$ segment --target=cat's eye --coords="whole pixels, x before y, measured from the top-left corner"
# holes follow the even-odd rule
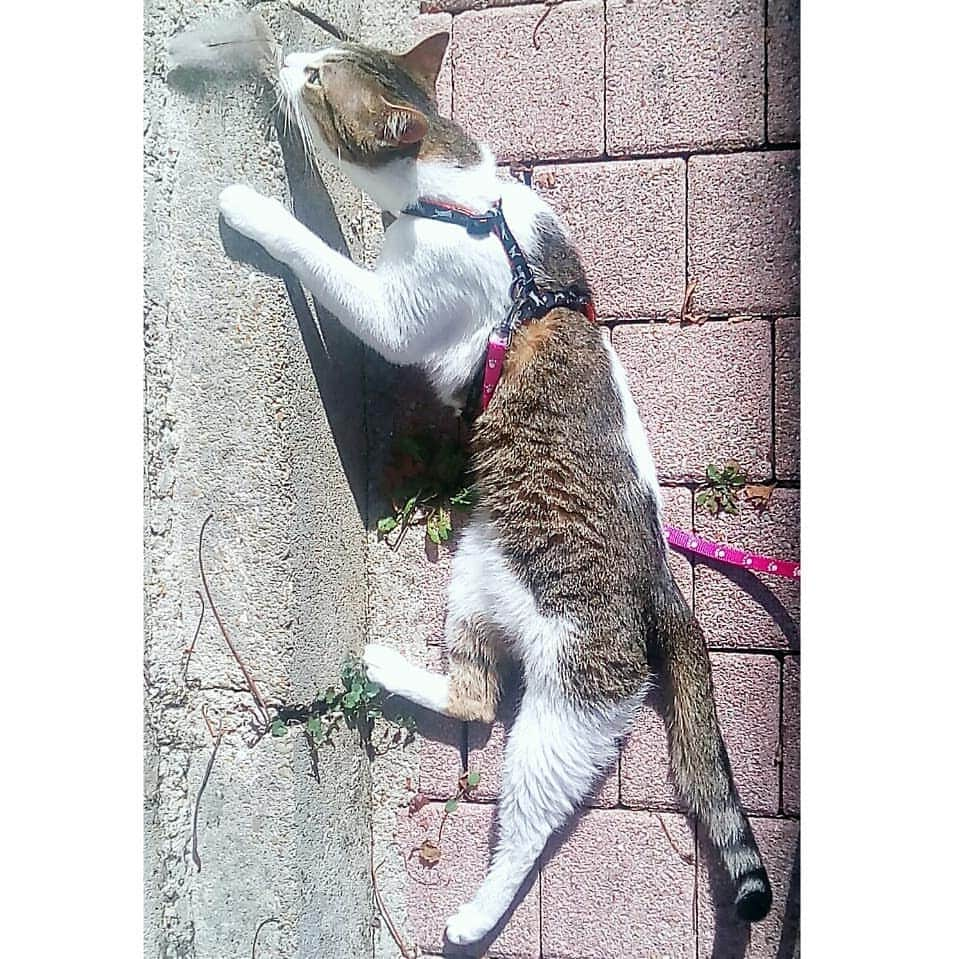
[[[320,70],[317,68],[309,68],[307,71],[307,82],[311,84],[320,84]]]

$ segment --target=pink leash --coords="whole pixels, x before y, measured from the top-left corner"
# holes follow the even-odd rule
[[[767,573],[795,580],[800,579],[800,564],[793,562],[759,555],[707,540],[692,533],[670,526],[664,526],[667,542],[672,546],[729,564],[745,568],[755,572]]]

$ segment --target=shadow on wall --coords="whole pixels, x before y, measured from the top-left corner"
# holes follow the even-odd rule
[[[301,335],[343,469],[358,513],[368,526],[366,466],[367,446],[364,419],[363,370],[364,346],[314,300],[312,310],[306,293],[288,268],[273,258],[259,245],[233,230],[220,216],[219,229],[225,253],[233,260],[251,265],[263,273],[280,278],[284,283]],[[337,219],[332,201],[323,182],[307,164],[301,143],[276,125],[296,217],[332,248],[348,256],[349,252]]]

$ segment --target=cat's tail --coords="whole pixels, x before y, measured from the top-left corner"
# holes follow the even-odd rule
[[[710,665],[703,631],[672,581],[659,636],[661,668],[666,702],[666,720],[673,776],[678,793],[704,826],[727,871],[735,889],[735,906],[739,918],[753,923],[768,915],[772,897],[770,884],[750,825],[744,814],[733,780],[728,756],[717,721]]]

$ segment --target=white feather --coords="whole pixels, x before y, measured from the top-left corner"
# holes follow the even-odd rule
[[[169,39],[167,46],[170,70],[191,70],[217,74],[238,75],[261,72],[276,63],[278,46],[267,24],[258,14],[252,13],[229,18],[207,20]]]

